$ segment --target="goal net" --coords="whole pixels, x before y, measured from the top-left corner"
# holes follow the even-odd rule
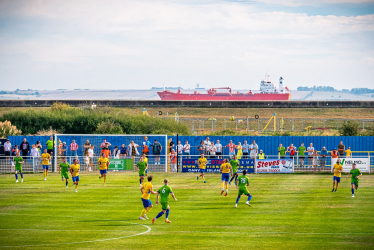
[[[56,134],[54,139],[56,146],[56,152],[53,158],[54,171],[59,171],[59,166],[64,158],[72,165],[74,159],[78,159],[81,167],[81,171],[98,171],[98,166],[97,162],[101,154],[104,153],[109,157],[109,171],[117,171],[136,170],[136,165],[144,153],[148,161],[148,172],[167,172],[167,150],[166,146],[167,140],[167,135],[128,135],[76,134]]]

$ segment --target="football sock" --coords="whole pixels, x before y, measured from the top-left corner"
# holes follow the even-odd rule
[[[43,173],[44,179],[46,177],[45,170]]]
[[[335,183],[333,183],[333,189],[335,189]]]
[[[203,176],[201,175],[200,173],[199,177]]]
[[[205,177],[201,177],[203,178],[201,179],[205,181]]]
[[[224,183],[221,183],[221,188],[223,191],[224,187]]]
[[[251,200],[252,196],[253,195],[249,195],[247,202],[249,202]]]
[[[337,183],[336,186],[335,190],[339,189],[338,188],[339,183]]]
[[[106,183],[106,175],[104,178],[104,183]]]
[[[142,183],[142,179],[139,179],[140,183],[141,185]]]
[[[141,212],[140,217],[141,217],[146,213],[146,209],[143,209]]]
[[[148,170],[147,168],[145,173],[148,174]]]
[[[48,174],[48,171],[46,171],[46,178]]]
[[[91,167],[89,167],[89,171],[92,171]]]
[[[238,196],[236,202],[236,204],[239,202],[240,196]]]
[[[169,209],[167,210],[166,211],[166,218],[167,220],[170,212],[170,209]]]
[[[228,189],[228,184],[226,184],[225,189],[226,187],[226,192]]]
[[[75,189],[79,188],[78,187],[78,184],[75,184]]]
[[[16,180],[18,180],[18,176],[19,175],[15,174]]]
[[[237,181],[238,175],[235,175],[235,183]]]
[[[152,208],[150,207],[149,206],[146,210],[145,214],[148,214],[149,212]]]
[[[22,180],[23,178],[23,173],[22,172],[20,173]]]
[[[235,177],[236,176],[232,176],[230,180],[231,183],[232,181]]]
[[[160,218],[160,217],[164,214],[162,210],[155,218],[156,219]]]
[[[354,188],[352,188],[352,194],[354,194]]]
[[[66,179],[66,186],[68,186],[68,181]]]

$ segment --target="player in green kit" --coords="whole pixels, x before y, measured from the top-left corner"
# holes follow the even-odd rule
[[[68,188],[68,178],[69,180],[68,174],[70,166],[70,164],[66,162],[66,158],[64,156],[63,161],[64,162],[60,163],[61,177],[63,182],[64,178],[65,178],[66,184],[66,188]]]
[[[164,182],[164,186],[163,186],[157,191],[156,204],[157,205],[158,205],[159,195],[161,196],[161,200],[162,210],[154,219],[153,217],[152,223],[154,224],[156,220],[162,216],[165,212],[166,219],[165,220],[166,223],[171,223],[168,219],[169,214],[170,210],[170,207],[168,203],[169,201],[169,195],[170,193],[176,202],[177,200],[173,192],[171,187],[168,186],[169,182],[168,179],[165,179]]]
[[[147,164],[148,163],[144,162],[143,155],[141,158],[140,156],[140,160],[137,164],[137,169],[139,173],[139,177],[140,185],[141,187],[145,176],[145,172],[147,168]]]
[[[232,167],[232,173],[233,173],[231,178],[229,182],[230,186],[232,181],[235,177],[235,183],[236,183],[238,176],[237,170],[239,166],[239,160],[237,160],[237,158],[235,154],[233,155],[233,159],[231,159],[230,164]]]
[[[358,169],[356,169],[356,163],[353,163],[352,165],[352,169],[350,170],[350,174],[345,178],[349,178],[351,175],[351,185],[352,197],[355,197],[354,193],[354,189],[358,190],[359,179],[362,175],[361,171]]]
[[[22,164],[24,163],[23,159],[20,155],[20,152],[17,152],[16,157],[14,157],[15,167],[15,173],[16,183],[20,182],[18,180],[18,174],[16,173],[20,172],[21,178],[21,183],[23,183],[23,177],[22,168]]]
[[[248,196],[248,199],[246,203],[245,204],[251,207],[251,206],[249,203],[250,199],[251,201],[252,196],[247,189],[247,186],[249,186],[249,178],[246,176],[247,172],[248,171],[244,170],[242,175],[236,180],[237,189],[239,189],[238,196],[236,201],[235,208],[236,208],[240,198],[242,194],[244,194]]]

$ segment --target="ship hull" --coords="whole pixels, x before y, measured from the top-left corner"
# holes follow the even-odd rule
[[[162,100],[172,100],[176,101],[179,100],[188,101],[186,100],[194,101],[199,100],[214,101],[275,101],[277,100],[282,101],[286,101],[290,100],[291,95],[290,93],[268,94],[263,93],[245,94],[236,94],[228,95],[230,94],[225,95],[221,94],[220,95],[198,94],[188,94],[168,92],[156,92]]]

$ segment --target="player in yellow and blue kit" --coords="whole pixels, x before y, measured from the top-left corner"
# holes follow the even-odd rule
[[[230,176],[230,171],[232,176],[232,168],[229,162],[228,163],[228,159],[224,159],[224,163],[221,165],[220,169],[222,173],[221,184],[221,190],[222,188],[221,195],[222,195],[224,191],[224,185],[226,189],[226,192],[224,196],[227,196],[228,192],[228,184]]]
[[[102,153],[101,156],[103,156],[99,158],[98,161],[100,172],[100,177],[98,178],[104,177],[104,183],[105,185],[106,181],[107,170],[108,172],[107,168],[109,163],[109,159],[106,157],[105,153]]]
[[[332,192],[337,192],[337,189],[339,185],[341,178],[341,174],[343,171],[343,167],[340,163],[340,159],[338,159],[336,163],[333,167],[334,174],[333,179],[333,187]],[[336,184],[336,188],[335,186]]]
[[[198,159],[197,164],[200,170],[200,175],[197,176],[197,180],[199,180],[199,177],[203,177],[202,178],[205,184],[206,182],[204,177],[205,169],[206,171],[207,160],[204,156],[204,154],[201,154],[201,158]]]
[[[41,155],[43,168],[44,181],[47,180],[48,171],[49,167],[49,162],[50,164],[51,157],[49,153],[47,153],[47,149],[44,149],[44,153]]]
[[[80,168],[79,161],[78,159],[75,159],[74,158],[73,163],[70,167],[70,172],[72,176],[73,183],[75,184],[75,192],[79,192],[77,190],[78,187],[79,177]]]
[[[144,183],[140,190],[142,194],[141,200],[142,200],[143,205],[144,209],[142,211],[140,215],[139,220],[143,220],[148,219],[147,214],[152,208],[153,207],[152,203],[150,199],[150,195],[153,194],[154,194],[158,193],[153,191],[153,185],[151,184],[153,177],[152,179],[152,175],[151,175],[149,176],[148,177],[148,182]]]

